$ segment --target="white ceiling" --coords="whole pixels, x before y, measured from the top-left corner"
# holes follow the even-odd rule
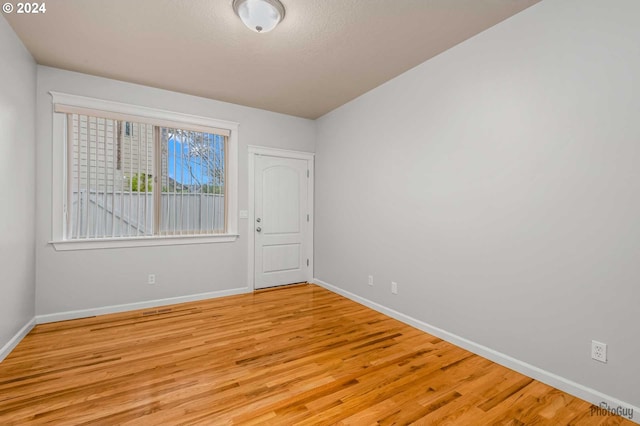
[[[322,115],[447,49],[534,4],[540,0],[283,0],[287,16],[273,32],[258,34],[247,29],[232,11],[231,0],[55,0],[46,2],[46,13],[38,15],[3,14],[39,64],[136,83],[313,119]]]

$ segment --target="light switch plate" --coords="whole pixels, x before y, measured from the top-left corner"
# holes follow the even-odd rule
[[[239,217],[242,219],[247,219],[248,217],[248,211],[246,210],[240,210],[239,213]]]

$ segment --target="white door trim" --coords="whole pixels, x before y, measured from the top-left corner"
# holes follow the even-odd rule
[[[309,260],[308,274],[307,281],[313,280],[313,241],[314,219],[314,153],[294,151],[263,147],[249,145],[248,150],[248,219],[247,225],[248,245],[248,286],[249,291],[255,291],[255,235],[254,231],[255,221],[255,187],[254,183],[255,173],[255,159],[257,155],[285,158],[306,160],[308,163],[309,174],[308,185],[308,201],[307,210],[310,214],[309,225],[310,230],[308,234],[309,240],[307,256]]]

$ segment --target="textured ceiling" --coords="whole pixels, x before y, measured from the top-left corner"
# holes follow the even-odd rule
[[[474,35],[534,4],[540,0],[283,0],[287,16],[273,32],[258,34],[247,29],[235,15],[228,0],[55,0],[46,3],[46,13],[38,15],[4,15],[39,64],[161,88],[308,118],[316,118]]]

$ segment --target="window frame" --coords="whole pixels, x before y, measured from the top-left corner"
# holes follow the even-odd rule
[[[57,251],[133,247],[233,242],[238,238],[238,123],[154,108],[81,96],[51,91],[53,123],[52,130],[53,157],[52,172],[52,238],[50,242]],[[67,150],[67,137],[68,129],[66,112],[55,112],[55,104],[78,108],[103,111],[109,113],[130,115],[145,120],[166,121],[187,127],[194,126],[223,129],[229,131],[227,141],[225,194],[227,198],[227,209],[225,216],[227,223],[226,233],[201,235],[173,235],[126,237],[91,239],[67,239],[67,174],[67,166],[70,161]]]

